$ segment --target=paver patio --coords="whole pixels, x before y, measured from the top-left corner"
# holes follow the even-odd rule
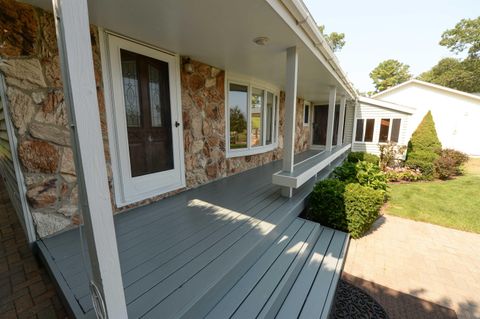
[[[10,203],[6,190],[2,181],[0,181],[0,318],[4,319],[29,318],[44,319],[67,318],[66,313],[55,290],[55,288],[45,268],[38,263],[29,247],[22,229],[14,210]]]
[[[349,274],[441,305],[452,309],[456,312],[459,319],[480,318],[480,235],[387,215],[383,215],[375,224],[372,232],[359,240],[351,240],[344,271]]]

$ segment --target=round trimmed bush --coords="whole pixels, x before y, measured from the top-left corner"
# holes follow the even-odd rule
[[[346,184],[338,179],[328,179],[320,181],[316,184],[311,194],[309,202],[309,208],[307,211],[306,218],[318,222],[323,225],[343,231],[348,232],[347,219],[345,213],[344,196]]]
[[[348,231],[353,238],[358,238],[364,235],[379,216],[380,209],[384,201],[384,195],[382,191],[373,189],[369,187],[353,183],[347,185],[345,188],[345,192],[344,196],[346,216],[347,219]]]

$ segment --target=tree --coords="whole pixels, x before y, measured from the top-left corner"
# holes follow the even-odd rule
[[[480,58],[480,16],[475,19],[463,19],[458,23],[457,23],[453,29],[446,30],[442,35],[439,44],[448,48],[453,52],[457,54],[464,51],[468,49],[468,54],[469,58]]]
[[[369,75],[373,81],[377,93],[404,82],[412,78],[409,70],[409,66],[398,61],[393,59],[382,61]]]
[[[344,46],[346,43],[345,38],[345,34],[343,33],[331,32],[330,34],[326,34],[324,31],[325,27],[324,25],[321,25],[317,27],[322,35],[323,35],[333,52],[337,52],[341,50]]]
[[[405,163],[407,167],[418,169],[422,172],[423,178],[428,179],[433,179],[435,172],[434,164],[441,152],[442,146],[437,134],[433,117],[430,110],[425,116],[413,134],[408,144],[407,155],[407,160]]]
[[[421,74],[418,78],[421,80],[470,93],[480,92],[480,59],[472,58],[468,58],[462,61],[454,58],[444,58],[437,63],[432,69]]]

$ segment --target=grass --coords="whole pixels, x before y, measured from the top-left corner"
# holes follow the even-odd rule
[[[480,159],[476,158],[469,161],[466,166],[466,174],[452,180],[398,184],[391,185],[391,198],[388,205],[385,210],[385,213],[397,216],[430,223],[471,232],[480,233]]]

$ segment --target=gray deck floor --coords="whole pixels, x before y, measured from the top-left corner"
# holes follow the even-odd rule
[[[279,188],[271,183],[272,174],[280,169],[280,162],[274,162],[182,193],[153,204],[114,216],[125,294],[130,318],[226,318],[230,317],[247,318],[280,316],[284,318],[303,317],[310,311],[317,315],[304,318],[322,317],[328,312],[342,266],[347,240],[347,235],[301,219],[297,217],[304,207],[304,202],[315,183],[313,179],[297,190],[291,199],[281,198]],[[89,268],[83,258],[80,241],[80,232],[77,228],[38,242],[41,254],[50,269],[75,316],[81,318],[95,318],[88,288]],[[301,161],[315,153],[311,151],[296,156],[296,161]],[[326,177],[332,168],[327,168],[319,174],[319,178]]]

